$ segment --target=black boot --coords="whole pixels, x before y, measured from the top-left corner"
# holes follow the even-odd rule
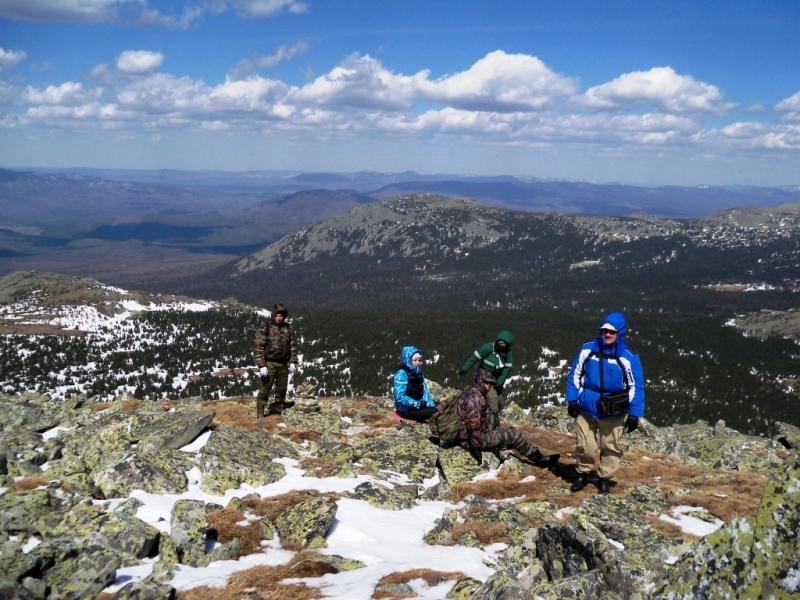
[[[256,419],[260,419],[265,417],[265,408],[263,404],[257,404],[256,411]]]
[[[531,459],[535,466],[542,468],[550,469],[555,466],[558,462],[560,458],[560,454],[546,455],[542,454],[538,449],[532,455]]]
[[[600,479],[598,485],[599,493],[604,494],[610,494],[610,479]]]
[[[571,490],[573,493],[581,491],[585,487],[587,483],[587,475],[584,473],[578,473],[576,478],[573,482],[571,486]]]

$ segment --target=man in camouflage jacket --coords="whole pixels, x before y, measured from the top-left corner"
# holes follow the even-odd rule
[[[289,374],[295,370],[298,361],[297,351],[292,328],[286,320],[288,312],[282,304],[278,303],[274,305],[270,320],[261,324],[257,330],[255,340],[254,358],[259,369],[261,380],[261,384],[257,398],[257,418],[262,418],[267,413],[274,412],[279,413],[286,407],[286,398]],[[269,407],[269,394],[274,384],[275,392],[273,407]]]
[[[500,428],[490,429],[487,420],[487,403],[486,396],[496,382],[494,375],[486,369],[479,368],[472,383],[460,395],[457,406],[457,413],[460,424],[458,442],[461,447],[469,451],[478,464],[482,464],[482,450],[494,451],[505,447],[515,450],[539,467],[548,468],[555,466],[560,458],[560,454],[544,455],[538,449],[526,440],[516,428]]]
[[[511,349],[514,339],[513,334],[507,330],[502,330],[497,336],[494,342],[489,342],[482,345],[470,355],[459,371],[459,375],[465,375],[476,363],[481,368],[485,369],[493,374],[495,381],[486,398],[488,405],[487,417],[489,430],[500,426],[500,413],[504,405],[503,396],[504,386],[513,365],[513,353]]]

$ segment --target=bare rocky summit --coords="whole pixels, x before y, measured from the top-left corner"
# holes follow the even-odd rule
[[[0,588],[7,597],[47,599],[95,597],[113,581],[118,567],[153,562],[152,575],[117,592],[115,598],[173,596],[169,582],[179,564],[200,566],[261,551],[256,541],[278,537],[285,548],[303,553],[303,561],[325,560],[327,574],[364,567],[352,557],[318,555],[337,512],[337,496],[308,492],[284,501],[241,492],[224,505],[181,499],[173,507],[168,535],[136,517],[138,501],[96,502],[126,497],[133,488],[156,494],[176,494],[188,489],[187,472],[201,472],[199,486],[214,495],[282,479],[285,460],[292,459],[310,477],[369,478],[342,495],[388,510],[403,512],[428,499],[453,503],[424,539],[446,553],[451,546],[481,547],[498,541],[506,544],[486,581],[463,578],[452,589],[448,598],[718,598],[795,597],[800,590],[796,531],[800,521],[800,494],[795,483],[800,475],[800,429],[783,424],[778,440],[742,435],[717,422],[658,428],[646,422],[626,440],[630,447],[611,495],[570,494],[572,422],[561,407],[544,407],[527,413],[512,404],[503,417],[548,452],[561,451],[563,459],[552,471],[539,470],[518,457],[488,454],[480,467],[461,448],[440,448],[425,425],[405,424],[389,417],[391,400],[379,397],[305,399],[283,415],[253,421],[252,398],[206,402],[194,398],[176,403],[143,402],[123,397],[109,404],[80,396],[64,402],[33,394],[0,397],[0,484],[6,487],[0,497]],[[692,515],[713,525],[714,532],[700,539],[685,535],[659,518],[682,505],[693,506]],[[259,515],[248,527],[225,527],[226,520],[242,521],[243,510]],[[205,432],[209,438],[198,452],[183,452],[179,449]],[[270,580],[249,597],[267,597],[279,582]],[[220,543],[209,553],[205,539],[215,535]],[[403,584],[384,583],[376,593],[385,593]],[[307,576],[287,568],[286,578]]]

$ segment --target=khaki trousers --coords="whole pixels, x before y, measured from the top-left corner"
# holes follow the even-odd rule
[[[490,431],[500,427],[500,413],[504,406],[503,399],[501,395],[497,393],[496,389],[493,386],[485,396],[487,403],[487,413],[486,415],[488,427]]]
[[[576,422],[576,454],[577,460],[576,471],[586,474],[594,470],[595,458],[599,444],[600,456],[600,466],[597,473],[601,479],[612,479],[617,472],[623,453],[620,443],[622,434],[625,415],[596,420],[580,412]]]

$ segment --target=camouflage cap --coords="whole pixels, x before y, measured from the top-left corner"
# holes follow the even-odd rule
[[[477,374],[479,380],[483,382],[490,383],[495,383],[496,379],[494,375],[487,369],[479,368]]]

